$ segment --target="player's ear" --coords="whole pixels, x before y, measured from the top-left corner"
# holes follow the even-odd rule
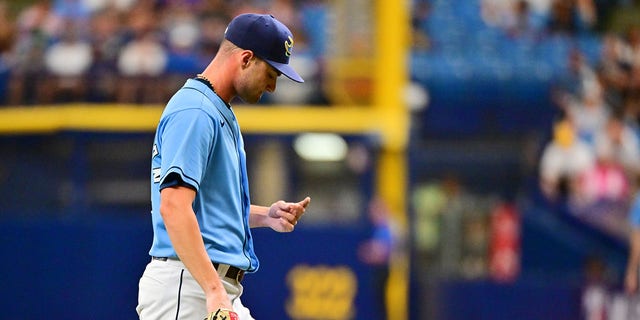
[[[252,51],[250,50],[244,50],[241,56],[242,58],[241,65],[243,69],[247,68],[249,65],[249,64],[254,57],[254,55]]]

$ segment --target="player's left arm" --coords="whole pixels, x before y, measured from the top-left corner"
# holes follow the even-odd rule
[[[249,223],[252,228],[259,227],[269,227],[274,230],[280,232],[291,232],[304,213],[310,202],[310,197],[307,197],[299,202],[286,202],[282,200],[273,203],[270,207],[254,205],[251,205],[250,212]]]

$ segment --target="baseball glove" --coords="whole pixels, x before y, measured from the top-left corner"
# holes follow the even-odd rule
[[[213,312],[212,312],[203,320],[239,320],[239,318],[238,314],[231,310],[225,309],[218,309],[217,311]]]

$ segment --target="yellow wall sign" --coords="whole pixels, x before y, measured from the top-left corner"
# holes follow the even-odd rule
[[[319,266],[297,265],[290,270],[286,279],[291,295],[286,301],[286,311],[291,319],[307,319],[339,320],[352,319],[355,312],[354,301],[357,290],[357,277],[349,267],[343,266]]]

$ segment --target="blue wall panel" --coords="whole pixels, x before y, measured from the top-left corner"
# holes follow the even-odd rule
[[[0,294],[1,319],[35,319],[45,315],[50,319],[136,319],[137,282],[149,259],[147,254],[152,235],[149,218],[141,215],[124,217],[94,216],[90,219],[61,219],[5,220],[0,223],[0,249],[5,257],[0,267],[3,278]],[[365,235],[363,230],[326,227],[315,229],[300,228],[291,234],[280,234],[267,230],[255,229],[256,247],[262,262],[260,272],[246,276],[244,302],[259,319],[290,319],[285,306],[296,298],[307,308],[306,315],[322,312],[333,312],[342,307],[357,319],[376,319],[372,301],[369,269],[357,261],[356,248]],[[311,278],[298,277],[297,279],[313,285],[310,291],[302,292],[294,290],[287,280],[287,275],[298,266],[311,271]],[[340,286],[341,282],[330,279],[349,280],[349,275],[355,277],[355,288]],[[326,274],[343,277],[326,279]],[[354,288],[353,297],[347,293]],[[324,287],[328,292],[321,292]]]
[[[0,265],[0,272],[4,277],[0,292],[1,299],[2,319],[35,319],[44,316],[55,319],[136,319],[135,308],[137,297],[137,281],[148,259],[146,255],[151,238],[150,225],[146,218],[128,218],[124,220],[105,219],[86,221],[44,220],[20,221],[5,221],[0,224],[0,249],[5,257]]]

